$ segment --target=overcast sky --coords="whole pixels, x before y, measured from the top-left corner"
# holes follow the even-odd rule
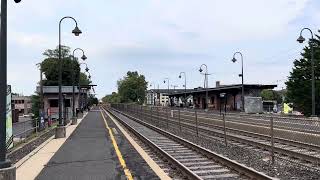
[[[240,62],[233,64],[231,60],[234,51],[240,51],[244,54],[245,83],[278,84],[281,88],[292,67],[293,59],[298,58],[303,45],[297,43],[296,40],[302,27],[310,27],[315,33],[319,29],[320,15],[320,2],[316,0],[135,0],[42,0],[23,0],[18,4],[8,0],[8,83],[12,85],[14,92],[29,95],[34,93],[36,84],[39,80],[39,71],[35,65],[44,58],[42,54],[46,48],[55,48],[58,44],[58,22],[64,16],[72,16],[76,18],[83,33],[80,37],[75,37],[71,34],[74,24],[71,20],[64,21],[62,28],[62,44],[75,48],[84,48],[88,57],[87,63],[90,69],[94,84],[97,84],[96,92],[99,98],[116,90],[116,81],[125,75],[128,70],[137,71],[146,76],[147,81],[153,82],[161,88],[167,87],[163,82],[163,78],[170,77],[170,83],[181,87],[184,81],[178,78],[180,71],[186,71],[188,88],[193,88],[203,85],[203,77],[198,71],[200,65],[204,63],[208,65],[208,71],[212,74],[209,78],[209,86],[213,87],[218,79],[223,84],[229,84],[242,83],[238,75],[241,69]],[[305,32],[306,39],[311,36]]]

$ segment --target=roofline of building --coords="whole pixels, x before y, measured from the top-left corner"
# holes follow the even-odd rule
[[[218,87],[212,88],[208,88],[209,93],[211,91],[217,91],[231,89],[238,89],[242,88],[242,84],[235,84],[233,85],[221,85]],[[256,89],[272,89],[278,86],[276,85],[272,85],[254,84],[244,84],[244,86],[245,88],[252,87]],[[198,88],[188,92],[186,93],[190,94],[204,92],[208,91],[205,88],[201,88],[201,89]],[[185,92],[181,92],[177,93],[173,93],[169,94],[170,96],[177,95],[183,95],[184,93]]]

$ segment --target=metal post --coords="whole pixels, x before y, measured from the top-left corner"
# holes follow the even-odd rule
[[[142,109],[143,111],[142,105],[140,105],[140,120],[142,120]]]
[[[61,23],[62,19],[61,18],[59,25],[59,72],[58,70],[59,74],[58,76],[59,92],[59,102],[58,100],[59,106],[58,104],[59,112],[59,124],[57,125],[61,126],[63,125],[62,122],[62,67],[61,50]]]
[[[197,110],[195,110],[195,114],[196,128],[196,133],[197,137],[199,137],[198,128],[198,121]]]
[[[63,96],[63,117],[64,121],[63,122],[65,127],[67,124],[67,117],[66,113],[67,109],[65,104],[66,98],[65,97],[65,93]]]
[[[150,123],[153,124],[152,121],[153,121],[152,112],[152,107],[150,107]]]
[[[208,73],[206,73],[206,109],[208,109]]]
[[[178,114],[179,126],[180,134],[182,132],[181,127],[181,120],[180,113],[180,109],[178,109]]]
[[[160,111],[158,106],[157,108],[157,112],[158,122],[159,128],[160,126],[160,121],[161,123],[160,118]]]
[[[72,111],[73,117],[74,119],[76,115],[75,110],[75,81],[74,83],[75,79],[75,75],[74,68],[76,67],[74,67],[76,60],[74,56],[75,49],[73,52],[73,56],[74,62],[72,64]]]
[[[225,108],[224,106],[225,110],[225,114],[226,114],[226,110],[227,100],[227,96],[229,95],[225,94],[225,106],[224,104]]]
[[[274,155],[274,127],[273,129],[274,125],[273,117],[271,117],[270,122],[270,127],[271,135],[270,133],[271,139],[271,151],[272,165],[274,165],[274,163],[275,159],[273,158],[275,158]]]
[[[167,123],[167,129],[169,129],[169,119],[168,112],[168,108],[168,107],[164,109],[166,109],[166,113]]]
[[[10,162],[6,160],[6,108],[7,86],[7,0],[1,0],[1,20],[0,45],[1,49],[0,50],[0,96],[0,147],[0,168],[5,168],[10,166],[11,164]]]
[[[245,106],[244,101],[244,77],[243,62],[243,54],[240,52],[235,52],[233,56],[232,62],[234,62],[234,64],[237,60],[235,57],[236,54],[239,54],[241,57],[241,74],[238,75],[241,76],[242,80],[242,90],[241,94],[242,108],[241,108],[243,112],[245,111],[244,104]]]
[[[312,116],[316,116],[315,107],[315,76],[314,61],[314,48],[311,42],[311,62],[312,66],[311,64],[312,68]],[[312,38],[313,40],[313,37]]]
[[[223,122],[224,132],[224,136],[225,146],[227,146],[227,141],[226,128],[226,124],[225,115],[223,112]]]
[[[42,75],[43,71],[42,73],[41,63],[37,64],[39,65],[40,73],[40,111],[39,116],[40,114],[39,123],[39,127],[38,127],[41,132],[42,129],[42,117],[44,122],[44,108],[43,93],[43,82]]]
[[[310,44],[311,52],[311,69],[312,73],[311,71],[312,77],[312,93],[311,91],[312,95],[312,116],[314,117],[316,116],[315,107],[315,77],[314,60],[314,50],[313,43]],[[300,33],[300,37],[296,40],[300,43],[303,43],[305,40],[306,39],[302,37],[302,33],[304,30],[308,30],[311,34],[311,38],[313,42],[314,40],[314,38],[312,30],[309,28],[303,28]]]
[[[82,56],[82,60],[88,59],[87,58],[84,53],[84,50],[80,48],[76,48],[75,50],[74,48],[73,55],[73,60],[74,62],[72,64],[72,88],[73,86],[72,95],[72,111],[73,117],[74,119],[76,115],[75,110],[75,74],[74,70],[75,66],[74,66],[77,61],[75,57],[75,51],[77,50],[81,50],[83,54]],[[79,75],[79,84],[80,82],[80,73]],[[79,98],[78,99],[79,101]]]

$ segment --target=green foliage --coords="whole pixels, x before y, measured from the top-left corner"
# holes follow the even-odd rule
[[[122,103],[125,103],[136,102],[140,104],[143,104],[144,102],[147,88],[147,84],[148,84],[145,79],[144,75],[139,75],[137,71],[133,72],[128,71],[126,76],[122,79],[121,79],[117,82],[118,86],[118,93],[120,97]]]
[[[119,103],[121,102],[121,98],[118,93],[114,92],[110,95],[106,95],[106,96],[102,98],[102,102],[105,103],[111,103],[109,104],[115,103]]]
[[[286,101],[293,103],[293,106],[296,110],[301,111],[306,115],[310,115],[312,107],[311,98],[311,78],[312,80],[311,71],[311,52],[310,45],[312,44],[314,47],[315,74],[316,86],[315,93],[316,91],[316,113],[319,114],[320,110],[319,96],[320,78],[320,43],[319,39],[320,39],[319,35],[316,35],[314,42],[310,40],[307,47],[304,47],[302,54],[302,58],[294,60],[294,66],[286,83],[287,87],[287,97]]]
[[[32,113],[33,113],[35,118],[39,117],[40,103],[40,96],[37,94],[31,96],[31,100],[32,108],[31,107]]]
[[[88,77],[85,73],[81,72],[80,73],[80,85],[88,85],[92,83],[92,81],[88,79]],[[78,83],[78,80],[77,81]]]
[[[266,100],[277,101],[278,104],[282,103],[282,96],[284,96],[283,92],[282,91],[278,91],[267,89],[261,91],[261,96],[263,100]]]
[[[97,99],[94,95],[90,94],[88,98],[88,105],[91,106],[95,104],[98,105],[99,101],[98,102],[98,97]]]
[[[54,58],[58,59],[59,57],[59,46],[58,46],[54,49],[50,49],[44,50],[46,51],[42,54],[48,58]],[[63,58],[70,57],[71,51],[70,52],[70,47],[66,46],[63,46],[62,44],[61,49],[61,57]]]
[[[80,79],[81,85],[88,85],[90,82],[85,74],[81,73],[80,72],[80,66],[77,60],[75,62],[70,54],[70,48],[66,46],[62,46],[61,53],[62,51],[62,61],[61,59],[62,67],[62,85],[72,85],[72,69],[74,68],[75,85],[77,85],[79,81],[79,72],[80,74]],[[58,53],[58,49],[51,50],[49,49],[42,54],[46,56],[46,57],[41,64],[41,69],[45,75],[47,79],[43,81],[44,85],[47,86],[56,86],[58,85],[59,65]]]

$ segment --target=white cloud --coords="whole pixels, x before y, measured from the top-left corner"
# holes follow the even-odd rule
[[[19,5],[10,2],[8,25],[9,43],[19,48],[14,52],[26,52],[32,57],[34,62],[39,60],[43,51],[48,48],[53,48],[57,45],[58,21],[64,15],[75,16],[83,33],[78,39],[69,34],[73,27],[72,23],[63,23],[63,43],[72,47],[80,47],[84,49],[88,57],[88,63],[93,71],[93,75],[101,87],[97,87],[103,96],[110,89],[114,89],[115,85],[113,81],[121,77],[124,71],[138,69],[150,77],[162,79],[162,73],[176,77],[176,70],[190,71],[190,84],[198,85],[197,80],[202,78],[195,68],[202,63],[207,63],[211,72],[222,72],[226,71],[233,74],[237,74],[239,68],[237,64],[229,68],[229,59],[233,50],[242,49],[245,55],[246,65],[255,68],[264,67],[254,64],[257,58],[270,57],[266,52],[278,48],[285,49],[292,44],[282,41],[301,27],[298,23],[305,22],[304,16],[313,17],[316,13],[314,23],[320,19],[316,8],[309,12],[311,0],[195,0],[171,0],[115,1],[95,0],[94,3],[90,1],[68,0],[41,1],[37,0],[25,0]],[[20,69],[12,68],[9,74],[10,80],[20,86],[19,76],[21,76]],[[10,54],[15,62],[9,62],[9,66],[20,66],[18,62],[25,58],[26,53]],[[236,77],[221,73],[211,78],[229,82]],[[261,80],[262,76],[259,72],[252,72],[250,81]],[[279,46],[271,47],[261,46],[257,48],[254,44],[269,43]],[[36,83],[34,78],[24,78],[24,82]],[[105,82],[105,77],[111,77],[113,82]],[[118,61],[125,56],[126,61]],[[163,68],[166,72],[156,72]],[[283,68],[283,72],[287,72],[287,68]],[[172,63],[170,68],[168,62]]]

